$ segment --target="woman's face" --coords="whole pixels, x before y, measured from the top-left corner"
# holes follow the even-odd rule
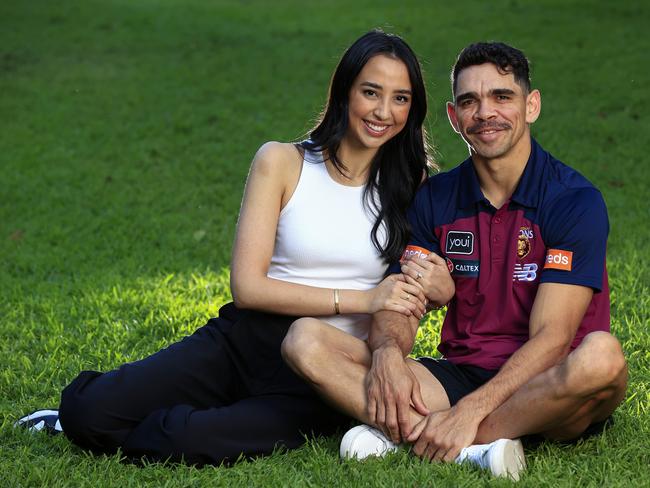
[[[412,94],[410,79],[406,65],[400,60],[384,55],[376,55],[367,62],[355,80],[349,94],[349,124],[344,140],[354,146],[367,149],[373,148],[377,149],[401,131],[406,124],[411,104]]]

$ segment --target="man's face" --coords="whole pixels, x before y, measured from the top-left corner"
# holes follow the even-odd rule
[[[463,69],[458,75],[454,102],[447,105],[449,119],[455,131],[459,133],[467,143],[473,156],[486,160],[500,159],[519,154],[520,150],[528,147],[529,125],[537,119],[541,106],[540,94],[536,89],[528,93],[516,82],[512,73],[501,73],[493,63],[485,63]]]

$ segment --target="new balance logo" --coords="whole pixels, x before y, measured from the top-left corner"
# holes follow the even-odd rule
[[[535,280],[537,276],[538,265],[534,263],[528,264],[515,264],[513,276],[513,281],[522,281],[531,282]]]

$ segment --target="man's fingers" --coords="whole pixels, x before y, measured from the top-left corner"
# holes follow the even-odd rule
[[[370,423],[376,425],[377,423],[377,411],[376,402],[373,397],[372,399],[369,395],[368,401],[368,405],[367,409],[368,411],[368,415]]]
[[[428,415],[430,413],[423,400],[421,393],[419,382],[414,377],[414,383],[411,395],[411,401],[416,412],[424,416]]]
[[[416,424],[413,428],[411,432],[408,436],[406,440],[412,443],[419,439],[427,423],[427,418],[425,417]]]
[[[422,457],[429,446],[428,440],[420,433],[420,434],[415,443],[413,446],[413,452],[420,457]]]
[[[409,436],[411,432],[410,411],[410,402],[400,402],[397,406],[398,410],[397,412],[399,427],[399,433],[401,439],[405,439]]]
[[[386,415],[386,419],[385,423],[387,428],[390,435],[391,440],[396,443],[400,443],[399,427],[395,405],[393,402],[389,402],[385,407]]]
[[[385,406],[383,402],[384,401],[377,401],[376,404],[376,424],[380,426],[382,430],[386,431],[385,430],[386,422],[386,417]]]
[[[442,459],[445,462],[453,462],[457,458],[460,453],[461,449],[459,448],[454,447],[454,448],[449,449],[445,455]]]
[[[422,457],[431,461],[438,460],[434,458],[439,450],[434,444],[429,443]]]

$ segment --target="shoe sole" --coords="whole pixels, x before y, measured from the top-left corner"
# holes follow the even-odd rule
[[[490,460],[490,469],[493,475],[499,477],[507,477],[514,481],[518,481],[521,473],[526,467],[523,446],[520,440],[500,439],[499,443],[491,453]]]

